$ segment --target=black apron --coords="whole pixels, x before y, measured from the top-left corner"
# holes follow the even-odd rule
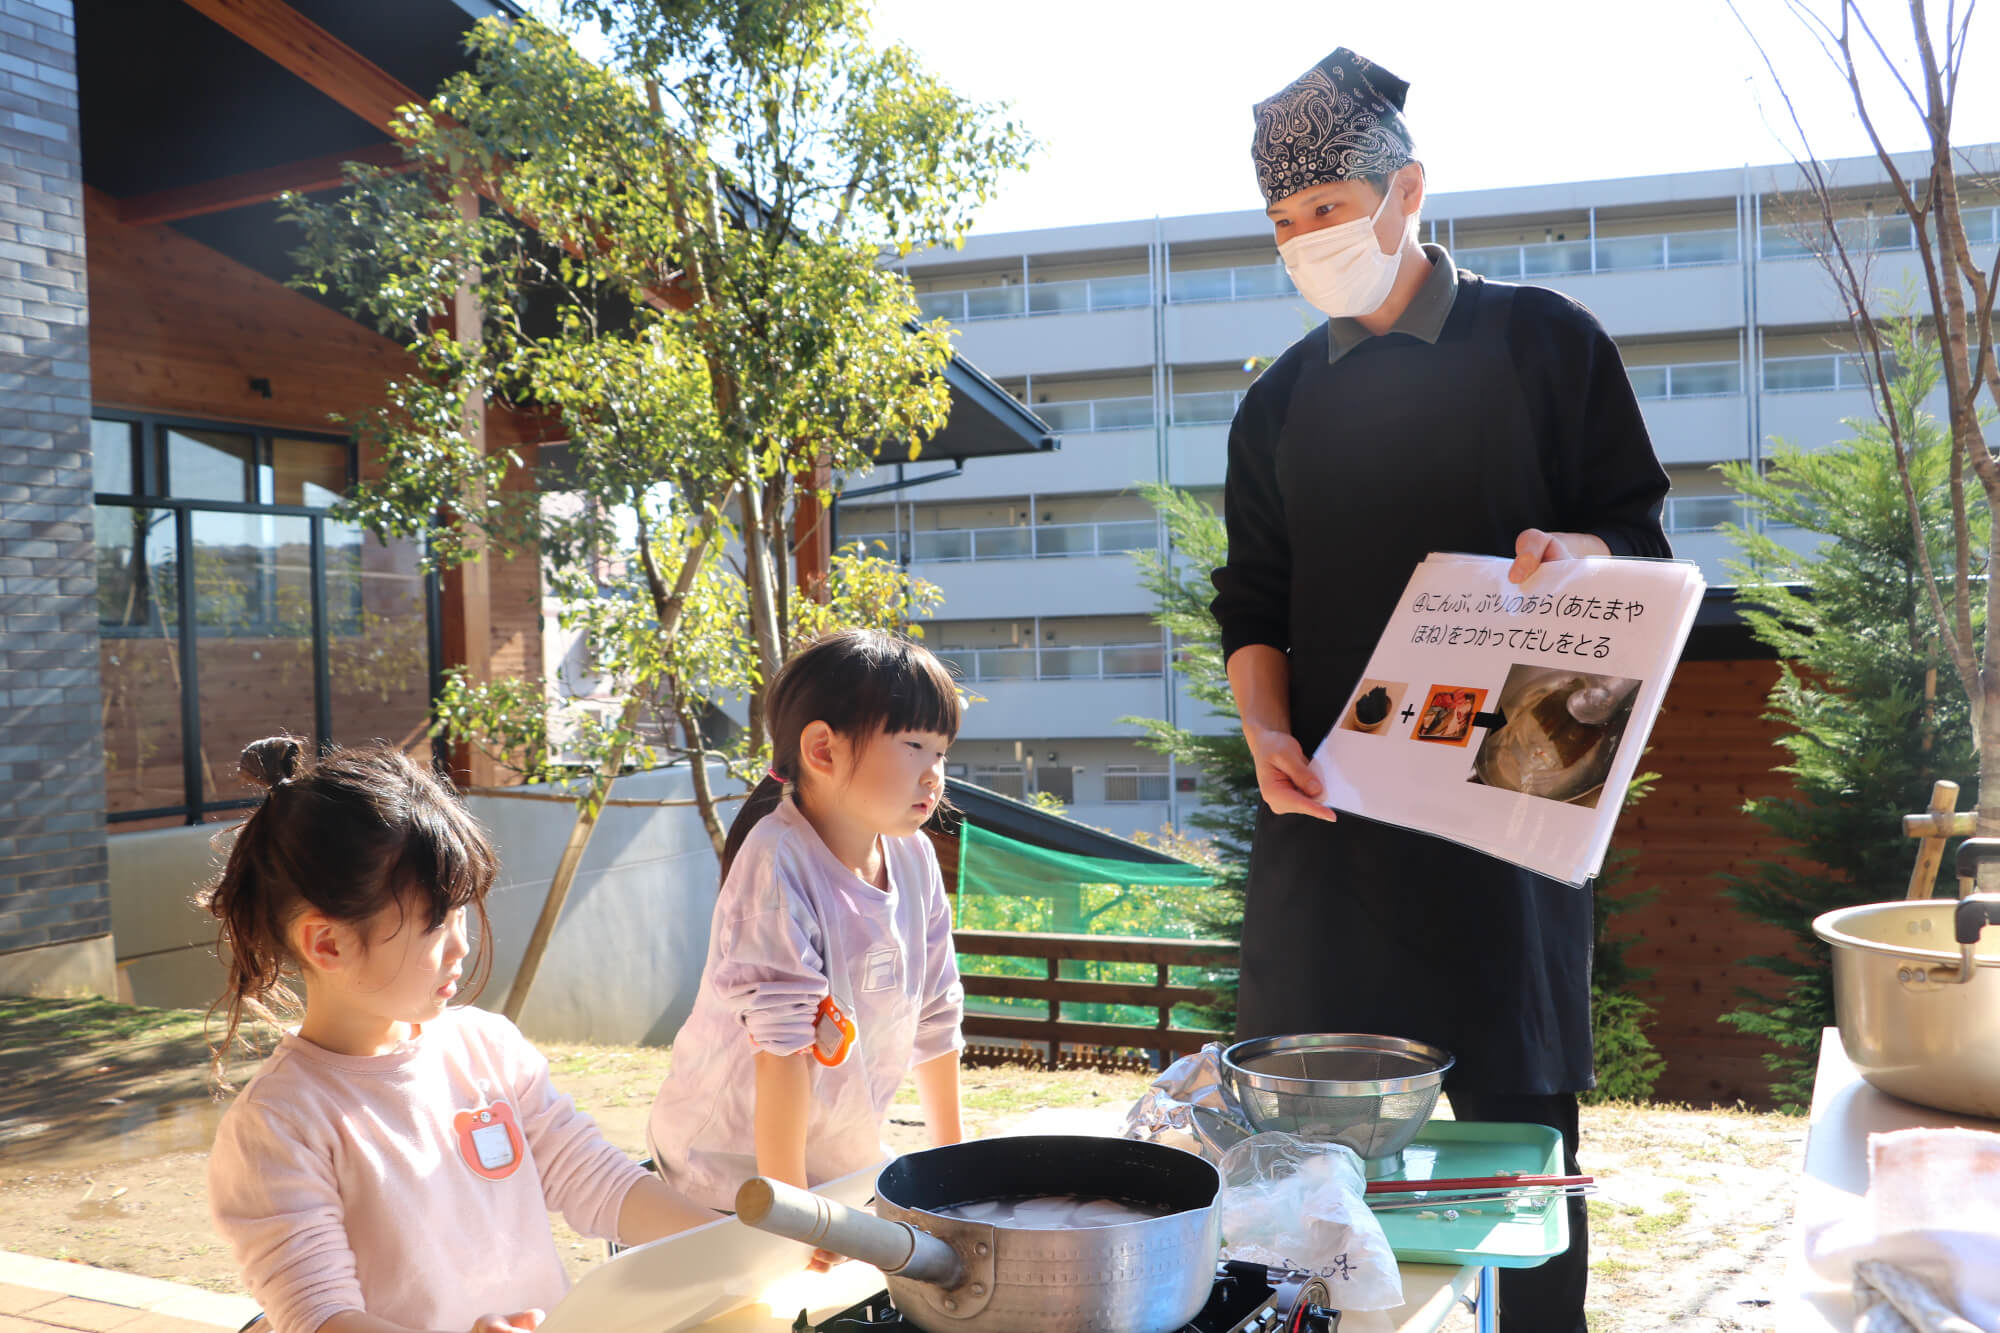
[[[1498,1093],[1569,1093],[1593,1086],[1590,1005],[1592,895],[1444,840],[1342,814],[1337,824],[1263,809],[1255,833],[1247,890],[1238,1017],[1239,1037],[1318,1031],[1380,1033],[1431,1042],[1456,1056],[1452,1085]],[[1560,526],[1550,449],[1537,437],[1505,338],[1513,289],[1463,275],[1454,309],[1435,345],[1398,333],[1370,339],[1332,364],[1320,361],[1300,369],[1276,448],[1276,469],[1292,556],[1290,698],[1293,732],[1309,757],[1345,705],[1413,568],[1433,550],[1511,556],[1520,530]]]

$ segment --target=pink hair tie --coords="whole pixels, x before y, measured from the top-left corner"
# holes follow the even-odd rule
[[[766,777],[771,780],[778,782],[782,785],[785,781],[784,777],[773,767],[767,769]]]

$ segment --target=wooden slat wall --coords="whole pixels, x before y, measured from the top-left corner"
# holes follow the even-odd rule
[[[87,190],[86,209],[92,396],[97,405],[320,432],[338,429],[331,416],[354,417],[381,401],[385,382],[410,370],[410,358],[395,342],[165,226],[129,226],[118,221],[116,201]],[[542,627],[538,562],[526,556],[494,565],[490,642],[494,675],[541,675]],[[532,465],[532,425],[495,415],[488,432],[494,446],[514,445]],[[248,386],[251,378],[268,378],[273,392],[268,400]],[[362,474],[376,475],[380,462],[364,453]],[[510,487],[528,484],[518,470],[507,480]],[[310,730],[310,711],[290,726]]]
[[[1663,775],[1652,794],[1622,817],[1614,844],[1640,853],[1627,889],[1661,888],[1653,903],[1617,919],[1617,932],[1640,937],[1627,955],[1631,962],[1656,971],[1640,991],[1658,1007],[1653,1039],[1668,1063],[1656,1096],[1698,1104],[1766,1101],[1769,1077],[1759,1058],[1772,1047],[1720,1023],[1719,1015],[1739,1005],[1739,987],[1768,988],[1769,975],[1738,964],[1745,955],[1784,953],[1789,937],[1743,917],[1723,895],[1717,874],[1756,859],[1777,858],[1780,847],[1764,827],[1741,810],[1746,798],[1787,793],[1790,779],[1772,769],[1785,759],[1774,743],[1781,730],[1761,717],[1778,669],[1775,661],[1684,662],[1676,673],[1642,765]]]

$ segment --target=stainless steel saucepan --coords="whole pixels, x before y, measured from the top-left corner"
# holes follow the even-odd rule
[[[897,1309],[925,1333],[1171,1333],[1190,1321],[1209,1297],[1219,1253],[1218,1171],[1199,1156],[1159,1144],[1085,1136],[1027,1136],[983,1140],[906,1155],[888,1164],[877,1181],[877,1217],[759,1176],[745,1183],[737,1195],[737,1215],[748,1225],[857,1259],[882,1269]],[[1050,1230],[988,1225],[935,1212],[980,1201],[1041,1196],[1108,1198],[1164,1213],[1146,1220],[1098,1227]]]
[[[1923,899],[1861,905],[1825,913],[1814,921],[1814,931],[1831,946],[1836,1019],[1846,1055],[1871,1086],[1920,1105],[1971,1116],[2000,1118],[2000,931],[1981,940],[1985,926],[2000,923],[2000,896],[1971,893],[1979,860],[2000,854],[2000,839],[1965,840],[1956,857],[1962,897],[1956,901]]]

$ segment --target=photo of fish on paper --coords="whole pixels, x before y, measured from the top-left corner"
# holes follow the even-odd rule
[[[1482,704],[1489,691],[1477,687],[1432,685],[1427,692],[1428,701],[1412,733],[1413,739],[1434,743],[1461,746],[1469,743]]]
[[[1401,704],[1408,687],[1407,683],[1364,678],[1357,689],[1353,700],[1343,713],[1339,726],[1346,730],[1372,734],[1381,734],[1387,731]]]
[[[1513,665],[1499,694],[1497,726],[1487,731],[1474,759],[1471,782],[1594,809],[1628,726],[1641,681],[1525,664]]]

